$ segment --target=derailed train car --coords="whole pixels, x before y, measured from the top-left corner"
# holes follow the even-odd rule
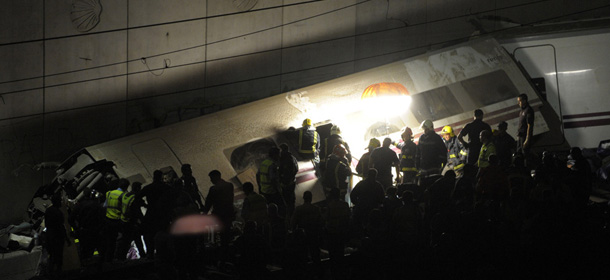
[[[178,123],[85,148],[65,161],[58,170],[58,176],[38,195],[64,189],[70,199],[78,199],[83,188],[90,188],[103,192],[109,178],[120,177],[146,184],[151,182],[153,171],[159,169],[169,173],[179,173],[181,164],[190,163],[201,190],[205,196],[210,185],[207,174],[215,168],[238,187],[245,182],[254,182],[259,163],[264,159],[270,146],[290,141],[283,134],[289,127],[299,127],[304,118],[311,118],[323,136],[327,134],[330,123],[341,126],[343,138],[350,144],[354,158],[358,159],[364,151],[369,139],[373,137],[390,137],[398,141],[401,128],[412,127],[417,141],[421,131],[418,125],[425,119],[433,120],[438,131],[445,125],[452,125],[457,132],[473,118],[473,110],[480,108],[485,112],[485,121],[494,126],[503,120],[509,124],[508,132],[514,136],[517,126],[519,109],[515,98],[521,93],[527,94],[536,115],[534,148],[563,139],[559,118],[548,103],[539,96],[519,67],[501,45],[493,39],[479,39],[311,86]],[[306,189],[314,192],[314,202],[325,198],[309,161],[299,160],[297,199]],[[568,148],[564,140],[557,148]],[[238,188],[235,195],[242,195]]]

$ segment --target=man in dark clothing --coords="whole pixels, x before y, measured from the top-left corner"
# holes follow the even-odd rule
[[[233,204],[234,194],[234,185],[221,178],[221,174],[218,170],[214,170],[209,173],[210,180],[214,185],[210,188],[203,211],[205,214],[212,208],[212,214],[217,216],[221,223],[221,246],[227,246],[230,240],[232,223],[235,217]]]
[[[487,130],[491,132],[491,127],[487,123],[483,122],[483,111],[479,109],[474,111],[474,120],[471,122],[465,125],[458,135],[458,139],[468,151],[467,164],[476,165],[479,155],[480,150],[482,145],[479,139],[480,131]],[[467,142],[463,139],[467,135],[469,142]]]
[[[199,190],[196,180],[193,176],[191,166],[190,164],[183,164],[181,167],[182,176],[180,179],[182,180],[184,191],[188,193],[197,205],[198,209],[202,209],[204,205],[201,199],[201,193]]]
[[[506,132],[508,124],[503,121],[498,124],[498,129],[496,134],[495,132],[493,141],[496,148],[496,153],[500,161],[500,165],[504,168],[508,168],[512,162],[512,155],[515,151],[516,145],[515,139]]]
[[[241,213],[242,218],[245,222],[252,221],[256,222],[258,226],[258,232],[263,232],[263,228],[268,224],[269,220],[268,215],[267,202],[265,198],[261,195],[255,192],[254,191],[253,183],[247,182],[242,185],[242,186],[245,197],[243,201]]]
[[[390,148],[392,141],[390,138],[385,138],[383,142],[382,147],[376,148],[371,154],[370,163],[369,167],[377,169],[377,179],[383,186],[384,190],[393,185],[392,167],[395,167],[396,171],[397,179],[401,178],[400,177],[400,162],[398,158],[396,153],[392,150]]]
[[[103,227],[104,220],[103,219],[105,213],[100,202],[91,196],[91,191],[88,187],[83,190],[83,199],[78,202],[74,207],[70,215],[70,223],[75,230],[76,236],[80,242],[80,258],[84,260],[92,257],[95,249],[101,250],[101,237],[100,233]]]
[[[280,146],[280,155],[278,172],[279,174],[279,179],[282,190],[282,194],[286,205],[286,211],[287,219],[291,217],[294,211],[296,198],[295,196],[296,180],[296,176],[299,168],[297,160],[290,152],[288,144],[282,143]]]
[[[413,141],[413,136],[412,129],[407,126],[401,135],[403,141],[400,145],[401,152],[400,157],[400,169],[402,172],[402,184],[415,183],[417,172],[416,164],[417,146]]]
[[[425,214],[431,217],[437,213],[450,206],[451,200],[451,194],[453,191],[455,184],[455,172],[452,170],[447,170],[445,174],[441,178],[437,180],[427,189],[428,208]]]
[[[369,212],[378,207],[382,204],[385,197],[385,194],[381,183],[377,181],[377,169],[370,168],[366,179],[357,183],[353,190],[351,191],[350,196],[351,201],[355,205],[353,215],[355,226],[364,226]]]
[[[61,209],[62,203],[62,197],[60,193],[53,194],[52,200],[52,205],[45,212],[45,224],[47,229],[46,234],[46,248],[49,255],[49,272],[52,276],[57,277],[61,274],[63,262],[63,255],[64,241],[69,245],[71,245],[64,222],[64,215]]]
[[[526,158],[528,154],[533,134],[534,122],[535,117],[533,108],[529,105],[528,101],[528,97],[524,92],[518,96],[518,103],[521,110],[519,114],[519,125],[517,130],[518,142],[518,149],[521,150]]]
[[[443,140],[439,135],[435,133],[433,123],[429,120],[422,121],[421,127],[425,132],[420,136],[418,146],[416,160],[416,166],[422,173],[426,173],[426,175],[433,174],[440,174],[442,166],[446,163],[447,151]]]
[[[345,148],[340,144],[335,146],[333,150],[333,154],[329,155],[327,162],[327,168],[323,176],[322,181],[324,188],[325,193],[328,199],[328,197],[331,189],[336,188],[340,189],[340,198],[344,197],[347,193],[347,189],[348,187],[351,174],[351,169],[348,164],[346,156],[347,152]]]
[[[305,231],[309,254],[315,266],[316,270],[320,270],[320,240],[322,231],[323,221],[320,208],[312,204],[312,193],[309,191],[305,191],[303,195],[304,204],[296,207],[291,224],[291,228],[293,231],[299,228]]]
[[[331,270],[336,280],[339,275],[340,269],[343,263],[345,243],[349,235],[349,229],[350,209],[348,204],[340,199],[340,191],[336,187],[330,190],[329,197],[328,208],[325,214],[326,234],[326,238],[328,246],[329,256],[331,263]]]
[[[139,195],[140,198],[146,199],[146,212],[142,222],[142,228],[145,244],[146,242],[147,253],[147,257],[154,258],[155,249],[154,238],[156,233],[161,230],[159,207],[158,203],[161,196],[169,187],[168,185],[163,182],[163,172],[159,170],[155,170],[153,173],[153,182],[143,188]]]

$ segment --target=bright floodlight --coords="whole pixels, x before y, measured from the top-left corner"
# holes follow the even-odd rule
[[[366,88],[361,97],[364,102],[363,104],[365,111],[374,116],[382,118],[387,118],[401,114],[408,110],[411,102],[411,98],[407,89],[401,83],[378,83],[369,86]]]

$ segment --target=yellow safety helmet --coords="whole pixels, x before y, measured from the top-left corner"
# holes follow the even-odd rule
[[[442,130],[441,129],[441,134],[449,134],[451,138],[452,137],[455,137],[455,135],[451,126],[444,126]]]
[[[302,126],[311,126],[312,124],[312,123],[311,119],[307,118],[303,121]]]
[[[434,128],[434,126],[432,121],[428,119],[425,120],[421,123],[420,128],[421,129],[428,128],[426,129],[433,130]]]

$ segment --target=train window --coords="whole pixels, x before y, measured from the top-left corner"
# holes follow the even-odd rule
[[[542,99],[546,101],[547,100],[546,85],[545,80],[543,77],[540,77],[536,78],[532,78],[531,81],[534,85],[540,95],[541,95]]]
[[[503,70],[499,70],[462,81],[461,84],[471,97],[482,106],[493,104],[502,101],[518,96],[519,92],[505,72]]]
[[[414,95],[412,95],[412,102],[410,108],[416,119],[420,122],[429,119],[433,121],[441,119],[464,112],[464,111],[448,87],[441,87]]]

